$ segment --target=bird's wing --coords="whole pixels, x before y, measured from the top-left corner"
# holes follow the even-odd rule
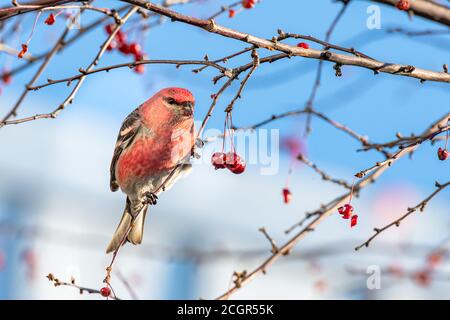
[[[110,188],[113,192],[118,190],[119,186],[116,179],[116,165],[119,158],[123,150],[129,146],[132,142],[140,130],[141,126],[141,117],[139,113],[138,107],[133,112],[128,115],[124,121],[120,129],[116,144],[110,168]]]

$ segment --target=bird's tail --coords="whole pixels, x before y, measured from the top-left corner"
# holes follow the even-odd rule
[[[119,248],[120,245],[125,236],[127,241],[135,245],[142,243],[144,225],[145,217],[148,209],[148,205],[144,205],[141,209],[141,212],[137,212],[136,215],[132,215],[132,210],[130,201],[127,197],[126,206],[120,222],[107,248],[106,253],[112,252]],[[126,237],[126,235],[131,225],[131,229]],[[135,218],[132,217],[137,215],[138,216]]]

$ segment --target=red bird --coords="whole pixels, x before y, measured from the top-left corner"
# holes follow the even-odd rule
[[[120,188],[127,196],[126,205],[122,218],[107,249],[107,253],[114,251],[118,248],[128,229],[132,226],[126,241],[139,245],[142,241],[145,216],[149,205],[156,204],[157,196],[162,190],[156,191],[165,181],[176,167],[176,171],[165,184],[163,189],[167,190],[172,184],[192,167],[189,162],[194,141],[194,123],[193,114],[195,101],[191,92],[182,88],[167,88],[161,90],[127,116],[119,132],[110,169],[110,187],[113,192]]]

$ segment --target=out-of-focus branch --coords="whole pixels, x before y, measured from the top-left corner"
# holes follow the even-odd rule
[[[89,32],[91,31],[109,19],[111,18],[107,16],[103,16],[96,20],[85,26],[81,26],[81,27],[74,36],[71,37],[66,40],[63,47],[60,50],[60,52],[67,48]],[[11,75],[11,76],[25,70],[34,65],[35,62],[45,59],[51,51],[51,49],[43,53],[35,56],[33,56],[32,60],[18,66],[7,72]],[[121,13],[130,7],[130,5],[126,5],[114,10],[118,13]],[[0,76],[4,76],[1,73]]]
[[[388,33],[398,33],[403,34],[410,37],[422,36],[437,35],[445,35],[450,34],[450,29],[433,29],[421,30],[417,31],[407,30],[403,28],[392,28],[387,30]]]
[[[415,15],[422,17],[447,26],[450,26],[450,9],[447,5],[440,4],[434,1],[426,0],[415,0],[413,1],[409,1],[410,5],[409,11]],[[373,2],[381,3],[395,7],[399,0],[370,0]]]
[[[21,95],[15,104],[7,114],[3,118],[0,122],[0,127],[2,127],[2,124],[7,122],[9,118],[16,116],[17,111],[29,92],[28,87],[32,86],[39,78],[47,67],[50,62],[57,53],[63,48],[65,44],[65,40],[70,29],[71,25],[68,25],[65,29],[63,33],[57,41],[56,43],[50,51],[46,56],[43,62],[40,66],[37,71],[25,87],[25,88]]]

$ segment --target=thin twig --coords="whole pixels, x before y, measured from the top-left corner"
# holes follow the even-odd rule
[[[421,213],[425,208],[429,201],[433,198],[440,192],[450,185],[450,181],[447,182],[441,185],[437,181],[435,185],[437,189],[431,194],[414,207],[408,208],[406,213],[390,223],[380,228],[374,228],[374,234],[370,238],[360,245],[355,248],[356,251],[364,247],[368,247],[371,242],[378,236],[383,232],[390,228],[394,226],[399,227],[401,222],[410,215],[415,212],[419,210]]]

